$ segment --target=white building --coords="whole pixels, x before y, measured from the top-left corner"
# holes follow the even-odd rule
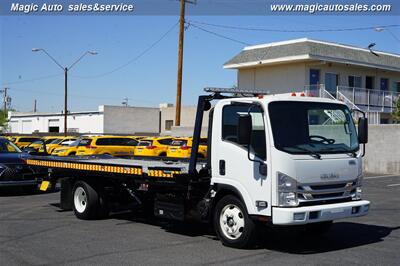
[[[374,51],[360,47],[303,38],[299,39],[264,44],[246,47],[234,57],[224,64],[224,68],[237,70],[237,79],[238,87],[249,89],[253,88],[264,89],[270,93],[280,93],[307,90],[319,97],[321,92],[330,97],[334,97],[347,102],[351,105],[368,112],[370,116],[370,122],[377,123],[390,123],[390,114],[400,96],[400,55],[388,52]]]
[[[123,134],[158,134],[160,131],[160,108],[140,107],[102,106],[98,107],[98,111],[74,112],[69,114],[67,122],[68,132],[78,133]],[[64,115],[60,113],[31,113],[9,112],[9,121],[8,125],[10,133],[27,134],[37,133],[64,132]]]

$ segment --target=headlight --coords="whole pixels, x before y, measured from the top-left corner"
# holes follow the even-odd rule
[[[361,200],[362,196],[362,187],[363,177],[363,173],[361,172],[358,177],[356,183],[356,189],[354,193],[352,195],[352,200]]]
[[[298,204],[298,200],[296,190],[297,192],[297,181],[294,179],[285,174],[279,172],[277,173],[278,199],[278,205],[283,207],[292,206],[297,206]]]

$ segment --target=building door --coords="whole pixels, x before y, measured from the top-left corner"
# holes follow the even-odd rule
[[[318,85],[320,82],[320,70],[316,69],[310,69],[309,78],[309,84],[312,85]]]
[[[49,119],[48,124],[49,122],[48,128],[48,132],[54,133],[58,133],[59,132],[59,128],[60,120],[58,119]]]
[[[380,83],[380,89],[386,91],[389,89],[389,80],[386,78],[381,78]]]
[[[325,73],[325,86],[327,91],[331,93],[331,94],[335,96],[338,84],[338,80],[339,78],[338,74],[330,73]]]
[[[366,83],[365,87],[368,89],[374,89],[374,82],[375,80],[373,76],[366,76]]]

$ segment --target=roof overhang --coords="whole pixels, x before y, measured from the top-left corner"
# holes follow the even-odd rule
[[[316,55],[304,54],[305,55],[300,55],[283,57],[271,59],[256,61],[241,63],[227,64],[222,67],[225,69],[242,69],[260,67],[265,66],[282,64],[303,62],[308,61],[321,61],[328,62],[345,64],[364,67],[389,71],[400,72],[400,68],[398,68],[387,66],[375,64],[370,64],[356,61],[347,59],[335,58]]]
[[[242,63],[228,64],[224,65],[223,68],[226,69],[234,69],[251,68],[259,66],[270,65],[288,63],[293,62],[306,61],[311,59],[309,54],[305,54],[304,55],[300,55],[283,57],[264,60],[255,61]]]

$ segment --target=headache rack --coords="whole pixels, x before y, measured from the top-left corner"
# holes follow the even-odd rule
[[[231,94],[239,96],[249,97],[253,96],[264,95],[270,94],[270,90],[266,89],[258,88],[251,89],[241,88],[227,88],[211,87],[208,87],[204,88],[204,91],[210,93],[214,93],[218,94],[223,93]]]

